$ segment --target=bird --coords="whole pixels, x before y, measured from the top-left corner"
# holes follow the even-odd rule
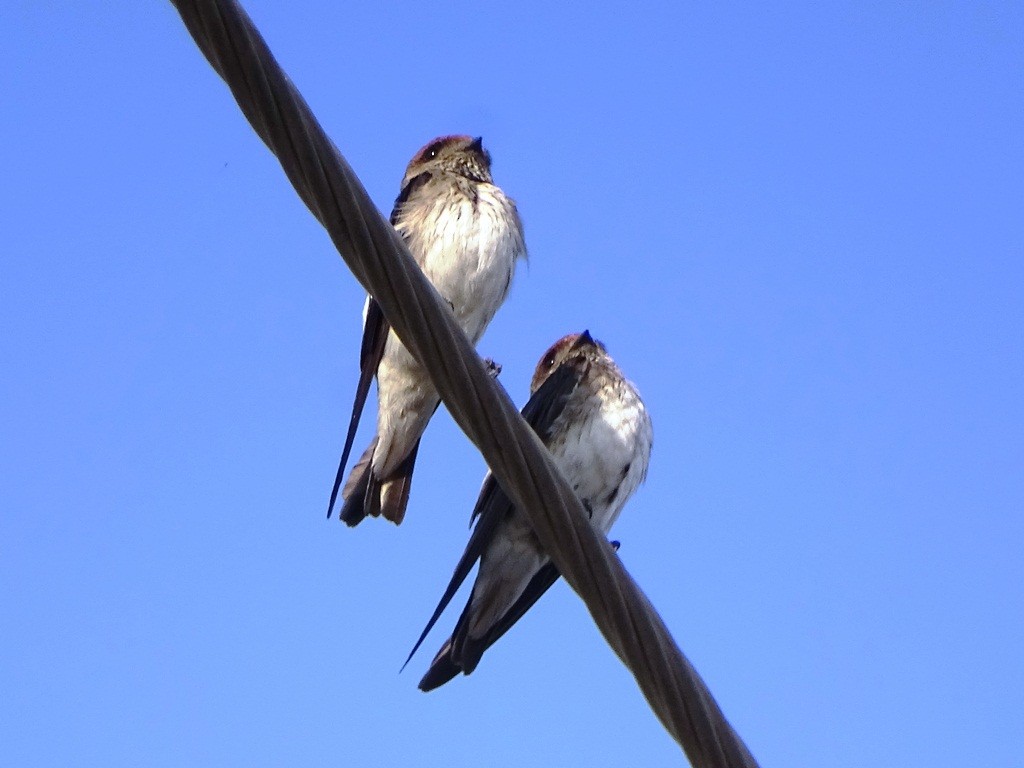
[[[653,445],[652,421],[635,385],[626,378],[602,345],[586,331],[562,337],[542,355],[531,382],[531,396],[521,413],[550,452],[554,462],[576,492],[595,530],[606,535],[633,493],[646,477]],[[512,627],[561,575],[544,551],[525,514],[516,508],[491,472],[487,473],[471,516],[476,526],[436,609],[406,660],[407,665],[478,560],[479,570],[468,601],[450,638],[443,644],[418,686],[428,692],[448,682],[461,672],[467,675],[475,670],[484,652]]]
[[[436,138],[418,151],[407,166],[390,220],[423,272],[449,306],[463,331],[475,346],[508,294],[517,262],[527,256],[522,224],[515,202],[493,183],[490,155],[479,137],[453,135]],[[341,489],[342,506],[338,517],[352,527],[368,516],[381,516],[397,525],[405,518],[419,442],[440,400],[426,372],[395,335],[375,298],[368,296],[364,308],[358,379],[348,431],[328,507],[329,519]],[[371,382],[376,377],[378,388],[377,431],[368,448],[355,463],[344,486],[342,481]]]

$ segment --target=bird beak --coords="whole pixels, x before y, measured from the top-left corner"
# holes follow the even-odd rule
[[[580,347],[585,345],[596,346],[595,342],[588,330],[584,330],[579,336],[576,342],[573,346],[576,347]]]

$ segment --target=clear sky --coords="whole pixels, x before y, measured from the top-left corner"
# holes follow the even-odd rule
[[[483,135],[498,181],[520,204],[531,258],[479,349],[505,366],[500,380],[521,405],[536,358],[561,334],[589,328],[643,392],[656,426],[651,473],[614,530],[622,556],[763,766],[910,766],[1019,765],[1024,690],[1024,5],[1008,2],[733,4],[367,3],[249,1],[246,5],[281,62],[385,213],[389,211],[408,158],[431,137],[448,133]],[[682,759],[573,593],[560,583],[486,656],[476,672],[426,696],[415,683],[458,616],[462,595],[404,674],[397,673],[461,553],[484,464],[442,409],[423,441],[408,518],[400,529],[374,520],[353,531],[323,517],[354,388],[363,293],[167,3],[9,2],[0,25],[0,222],[0,748],[5,766],[539,765],[662,766]]]

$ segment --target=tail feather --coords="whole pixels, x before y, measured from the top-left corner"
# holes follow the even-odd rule
[[[353,527],[362,521],[367,515],[366,506],[366,500],[373,484],[372,461],[373,454],[377,444],[376,436],[373,441],[353,467],[351,472],[342,492],[342,498],[344,502],[338,517],[349,526]]]
[[[363,500],[363,510],[364,516],[378,517],[380,514],[380,492],[381,482],[375,475],[371,469],[369,472],[369,482]]]
[[[560,575],[556,567],[549,561],[533,578],[524,592],[502,617],[481,637],[472,637],[468,631],[474,614],[472,600],[466,606],[457,622],[452,635],[442,646],[418,685],[421,691],[428,692],[446,684],[460,673],[469,675],[476,669],[485,651],[502,637],[555,582]]]
[[[381,480],[373,473],[372,462],[378,439],[374,438],[370,445],[355,464],[341,494],[344,501],[339,518],[352,528],[368,516],[383,516],[397,525],[402,522],[409,500],[412,478],[419,442],[415,444],[409,454],[399,465],[389,478]]]
[[[379,509],[384,518],[399,526],[403,521],[410,496],[412,477],[419,445],[418,440],[406,458],[399,465],[391,476],[380,485],[379,500]]]
[[[549,561],[535,575],[522,594],[503,616],[480,638],[473,638],[468,635],[469,619],[469,604],[465,609],[457,624],[452,636],[444,644],[432,662],[430,667],[419,683],[420,690],[427,692],[444,685],[460,673],[468,675],[475,670],[484,652],[501,638],[537,601],[559,578],[560,574],[555,565]],[[619,541],[611,541],[614,552],[619,550]]]
[[[445,684],[461,673],[468,675],[475,669],[484,651],[491,644],[484,640],[474,640],[468,636],[468,628],[470,621],[471,601],[464,609],[451,636],[441,647],[418,686],[421,691],[428,692]]]
[[[475,669],[488,645],[486,638],[472,638],[469,633],[469,629],[476,611],[471,597],[460,616],[453,631],[451,638],[447,641],[431,665],[431,670],[441,659],[441,654],[445,655],[444,663],[448,664],[467,675]]]
[[[456,625],[452,638],[451,662],[467,675],[471,674],[477,667],[484,652],[493,642],[488,631],[482,637],[474,637],[469,633],[473,618],[471,615],[472,601],[470,601]]]
[[[463,670],[451,660],[451,641],[449,640],[443,646],[418,684],[420,690],[426,692],[432,691],[450,681]]]

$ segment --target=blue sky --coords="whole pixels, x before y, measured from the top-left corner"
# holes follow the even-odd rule
[[[245,4],[278,57],[385,213],[410,156],[435,134],[482,134],[498,181],[520,203],[531,258],[479,349],[503,363],[502,384],[523,404],[535,360],[557,336],[588,327],[644,393],[656,427],[651,473],[615,528],[622,556],[763,766],[1010,765],[1019,760],[1024,687],[1024,12],[1018,3],[791,4],[758,10],[743,4],[644,3],[564,9],[557,3],[484,4],[260,3]],[[561,583],[486,656],[477,672],[427,696],[414,685],[458,613],[450,611],[405,673],[396,674],[461,553],[484,464],[445,413],[437,414],[422,445],[408,518],[400,529],[372,520],[353,532],[323,517],[354,386],[363,293],[167,4],[15,2],[5,10],[0,42],[6,108],[0,114],[0,193],[4,238],[0,275],[0,742],[9,765],[254,766],[351,764],[676,765],[681,757],[569,588]]]

